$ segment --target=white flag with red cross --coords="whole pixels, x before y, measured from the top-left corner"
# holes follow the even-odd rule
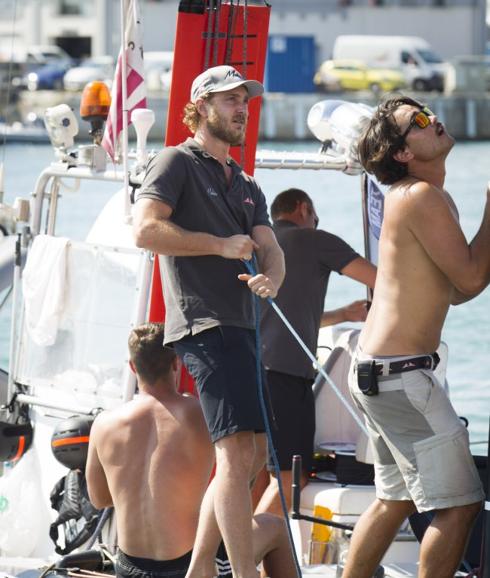
[[[131,121],[131,112],[138,108],[146,108],[146,89],[144,79],[144,68],[142,34],[142,27],[137,0],[126,0],[125,13],[125,37],[118,58],[111,95],[111,104],[102,141],[102,145],[112,159],[116,160],[119,155],[119,136],[123,128],[123,114],[127,114],[128,127]],[[123,75],[122,50],[126,50],[126,75],[127,97],[125,111],[123,113],[123,94],[122,89]]]

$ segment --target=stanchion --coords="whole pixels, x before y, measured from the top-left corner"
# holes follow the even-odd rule
[[[294,455],[292,461],[292,472],[291,501],[292,505],[291,516],[292,519],[300,519],[300,499],[301,487],[300,483],[302,466],[302,459],[300,455]]]
[[[302,463],[301,456],[294,454],[292,464],[292,508],[290,518],[297,520],[303,520],[339,529],[351,531],[354,529],[354,525],[343,524],[324,519],[319,517],[302,514],[300,511],[301,506],[300,501],[301,486],[300,485],[300,479],[302,467]]]

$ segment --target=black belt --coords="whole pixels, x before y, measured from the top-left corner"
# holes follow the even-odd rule
[[[436,351],[433,354],[422,356],[409,357],[401,360],[390,362],[388,366],[388,375],[396,374],[419,369],[426,369],[435,370],[441,359]],[[374,358],[375,375],[382,375],[383,373],[384,364],[375,359]],[[361,361],[357,363],[366,363],[366,361]]]

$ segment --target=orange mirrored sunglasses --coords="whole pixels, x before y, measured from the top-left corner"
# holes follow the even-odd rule
[[[430,117],[435,115],[428,107],[424,107],[413,116],[406,130],[401,135],[401,139],[404,140],[410,131],[416,126],[421,129],[425,129],[431,124]]]

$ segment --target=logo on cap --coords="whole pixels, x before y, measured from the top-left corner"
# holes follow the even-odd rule
[[[230,77],[234,78],[238,78],[240,80],[244,80],[242,76],[236,69],[232,68],[226,73],[225,78],[225,79]]]
[[[208,69],[196,77],[192,83],[191,94],[191,102],[195,103],[197,99],[212,93],[225,91],[234,89],[242,86],[246,88],[249,94],[249,98],[253,98],[263,93],[263,87],[260,82],[253,80],[246,80],[234,67],[227,65],[220,65]]]

